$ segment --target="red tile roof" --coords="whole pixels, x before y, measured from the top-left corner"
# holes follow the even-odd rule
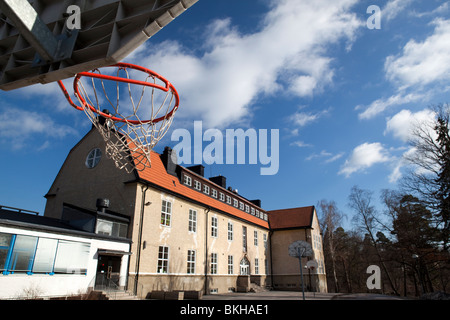
[[[175,176],[168,174],[159,154],[152,151],[151,154],[151,167],[142,168],[138,166],[137,173],[140,179],[149,182],[169,191],[201,203],[212,208],[232,215],[265,228],[269,227],[268,222],[225,203],[221,201],[194,189],[183,184]],[[206,178],[201,177],[204,180],[201,182],[207,182],[214,185],[214,188],[225,190],[219,186],[217,186]],[[236,197],[241,201],[250,204],[248,201],[240,197]],[[182,169],[192,174],[192,172],[184,168]],[[200,177],[196,174],[196,178]]]
[[[273,230],[279,229],[300,228],[304,228],[311,227],[313,216],[314,210],[314,206],[305,207],[268,211],[270,227]]]

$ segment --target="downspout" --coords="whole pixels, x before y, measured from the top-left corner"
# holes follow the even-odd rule
[[[142,188],[142,195],[141,208],[139,226],[138,241],[137,245],[136,264],[135,270],[136,272],[134,287],[133,291],[135,296],[137,293],[139,277],[140,263],[140,259],[142,243],[143,217],[144,219],[145,198],[146,192],[149,188],[147,184],[144,191],[144,186],[140,187]]]
[[[204,240],[205,246],[205,261],[204,266],[205,264],[204,271],[204,294],[207,295],[208,283],[207,285],[208,277],[207,278],[208,270],[208,220],[208,215],[210,211],[210,207],[206,207],[205,210],[206,215],[205,226],[205,242]]]

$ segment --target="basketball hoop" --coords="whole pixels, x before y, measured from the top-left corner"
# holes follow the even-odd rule
[[[76,75],[73,82],[74,94],[82,106],[75,105],[62,82],[57,81],[70,105],[78,110],[83,110],[102,136],[106,144],[106,154],[115,161],[116,166],[129,172],[135,170],[142,170],[150,166],[150,155],[151,151],[167,132],[171,125],[175,114],[179,106],[179,95],[171,83],[160,75],[146,68],[126,63],[119,63],[106,68],[103,74],[98,68],[90,72],[81,72]],[[81,78],[90,78],[90,87],[84,84]],[[124,101],[119,98],[124,94],[129,97]],[[116,95],[115,99],[109,98]]]

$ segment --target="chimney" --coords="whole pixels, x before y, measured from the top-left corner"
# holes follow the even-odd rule
[[[177,159],[176,152],[173,151],[170,147],[166,146],[162,155],[161,154],[161,159],[163,163],[168,174],[170,174],[176,176]]]
[[[201,176],[204,177],[204,166],[202,165],[196,165],[194,166],[188,167],[186,168]]]
[[[226,188],[226,177],[220,175],[220,176],[213,177],[209,178],[209,180],[218,185],[224,188]]]
[[[261,208],[261,200],[259,199],[255,199],[257,200],[250,200],[250,202]]]
[[[105,210],[110,207],[109,206],[110,202],[109,199],[103,198],[98,198],[96,201],[96,203],[97,211],[101,213],[105,213]]]

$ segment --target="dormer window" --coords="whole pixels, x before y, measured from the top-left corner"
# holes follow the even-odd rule
[[[199,181],[195,180],[194,181],[194,187],[195,189],[200,191],[201,189],[201,183]]]
[[[203,191],[205,194],[209,194],[210,190],[209,186],[208,185],[204,185],[203,187]]]
[[[192,178],[190,176],[184,175],[183,183],[188,186],[192,186]]]

